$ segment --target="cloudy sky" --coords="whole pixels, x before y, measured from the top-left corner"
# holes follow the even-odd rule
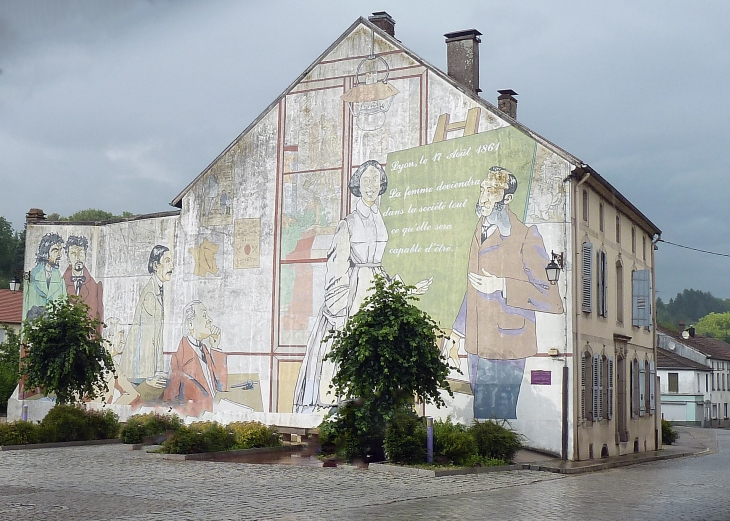
[[[0,15],[0,214],[21,229],[25,212],[33,206],[65,215],[87,208],[144,213],[169,210],[168,203],[358,17],[386,9],[396,21],[396,37],[435,66],[445,69],[444,33],[472,27],[482,31],[481,80],[484,98],[495,103],[497,89],[510,88],[519,93],[518,120],[594,167],[662,229],[664,240],[730,255],[730,2],[723,0],[689,3],[685,1],[511,1],[478,0],[365,2],[334,0],[319,1],[49,0],[1,0]],[[661,244],[657,256],[657,291],[665,301],[684,288],[696,288],[730,299],[730,260]]]

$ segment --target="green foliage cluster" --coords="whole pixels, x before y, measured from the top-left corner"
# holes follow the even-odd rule
[[[106,221],[108,220],[133,217],[135,214],[125,211],[120,215],[114,215],[113,213],[95,209],[86,209],[74,213],[67,217],[61,216],[57,213],[51,213],[45,218],[50,221],[86,222]]]
[[[116,438],[119,433],[120,425],[118,418],[111,410],[97,411],[71,405],[56,405],[40,423],[20,421],[4,424],[0,424],[0,445],[6,445],[82,441]]]
[[[377,274],[374,281],[374,290],[364,301],[359,311],[347,321],[343,329],[333,331],[330,337],[333,341],[331,351],[326,358],[335,363],[337,369],[332,381],[332,390],[336,395],[344,397],[349,404],[341,408],[339,413],[327,419],[320,429],[335,435],[324,435],[328,442],[333,442],[348,459],[370,455],[372,460],[383,459],[383,444],[387,426],[397,413],[413,403],[414,397],[423,403],[433,403],[439,407],[445,403],[439,391],[444,390],[452,394],[446,381],[449,370],[436,341],[444,335],[429,315],[414,305],[413,287],[407,286],[398,280],[389,280]]]
[[[482,466],[505,465],[512,461],[515,455],[523,446],[522,436],[509,427],[507,423],[490,420],[479,422],[475,421],[470,427],[452,423],[451,418],[434,422],[434,457],[436,461],[462,466]]]
[[[20,280],[20,274],[23,270],[25,246],[25,230],[20,232],[16,232],[9,221],[0,216],[0,287],[5,289],[9,288],[8,282],[15,277]]]
[[[27,346],[26,355],[22,360],[21,371],[26,377],[25,385],[29,388],[40,387],[46,396],[54,393],[59,404],[74,403],[83,399],[92,399],[108,391],[105,374],[114,371],[113,361],[99,333],[99,321],[90,318],[88,306],[78,297],[74,295],[50,301],[46,306],[46,313],[32,321],[25,321],[23,328],[23,337]]]
[[[724,313],[711,313],[701,318],[695,323],[696,332],[702,335],[714,338],[720,339],[726,342],[730,341],[730,312],[726,312]]]
[[[195,422],[188,426],[181,426],[162,446],[162,452],[173,454],[186,454],[223,451],[261,447],[273,447],[281,445],[281,437],[271,428],[257,422],[240,422],[224,425],[214,422]]]
[[[320,445],[324,454],[333,454],[347,461],[371,459],[377,461],[383,460],[385,456],[384,447],[385,428],[374,428],[368,425],[365,429],[356,421],[358,414],[363,414],[360,400],[348,402],[326,416],[318,428]]]
[[[130,416],[121,431],[121,436],[123,443],[128,444],[142,443],[143,438],[160,434],[170,431],[177,431],[182,427],[183,423],[180,417],[172,414],[164,415],[151,413]]]
[[[7,412],[7,408],[8,400],[18,383],[20,375],[19,368],[20,346],[20,336],[13,330],[4,326],[5,337],[5,341],[0,344],[0,412]]]
[[[423,418],[419,417],[411,408],[400,408],[389,423],[385,433],[384,446],[388,460],[399,463],[412,464],[423,463],[426,459],[426,443],[427,433]]]
[[[676,442],[679,437],[679,433],[674,429],[669,421],[663,419],[661,420],[662,426],[662,444],[666,445],[670,445]]]
[[[259,422],[250,421],[248,422],[236,422],[228,424],[227,428],[232,431],[235,437],[234,449],[244,449],[268,447],[274,447],[282,445],[281,435],[272,427],[263,424]]]
[[[664,303],[661,298],[657,299],[656,305],[657,319],[660,325],[675,331],[679,328],[679,323],[683,322],[688,326],[696,323],[703,317],[712,313],[723,313],[730,312],[730,299],[722,299],[714,297],[711,293],[692,289],[684,289],[682,293],[678,293],[675,298],[670,299],[668,303]]]

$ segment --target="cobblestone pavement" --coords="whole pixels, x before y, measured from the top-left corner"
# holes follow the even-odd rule
[[[542,472],[519,471],[437,478],[387,475],[348,468],[327,468],[229,463],[168,461],[131,450],[127,446],[115,445],[0,452],[0,520],[111,520],[284,519],[288,520],[341,519],[454,519],[468,517],[481,519],[730,519],[730,496],[725,492],[730,464],[730,433],[723,431],[718,431],[719,452],[713,455],[660,462],[572,477]]]

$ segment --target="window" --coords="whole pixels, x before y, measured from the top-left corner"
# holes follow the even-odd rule
[[[0,329],[0,344],[5,342],[5,331],[4,329]]]
[[[589,201],[588,192],[584,189],[582,194],[583,198],[583,220],[588,223],[589,217]]]
[[[678,385],[678,373],[668,373],[668,392],[673,393],[677,393],[679,392]]]
[[[607,317],[607,286],[606,288],[607,280],[607,256],[605,251],[599,251],[597,257],[597,310],[598,316]]]
[[[716,390],[715,379],[715,374],[713,371],[711,379],[712,381],[712,391],[714,391]]]
[[[644,261],[646,261],[646,247],[647,239],[645,235],[643,236],[642,237],[642,256]]]
[[[623,291],[623,269],[620,259],[616,264],[616,296],[617,314],[616,319],[618,323],[623,323],[624,316],[623,309],[623,302],[624,298]]]
[[[599,203],[599,228],[601,232],[604,232],[604,207],[603,203]]]
[[[652,323],[651,308],[651,275],[650,270],[636,270],[632,272],[632,325],[639,327],[651,327]]]
[[[638,402],[639,416],[641,417],[645,415],[647,411],[646,403],[648,391],[647,378],[646,361],[643,359],[638,361],[639,367],[638,390]]]
[[[705,392],[709,392],[709,376],[710,375],[706,374],[706,384],[705,386],[706,388]]]
[[[601,355],[593,355],[587,350],[582,353],[581,362],[581,406],[582,418],[588,421],[599,421],[613,418],[613,398],[614,388],[613,384],[614,360]]]
[[[631,371],[630,378],[631,383],[630,392],[631,413],[631,417],[635,418],[639,416],[639,362],[635,358],[631,363],[630,370]]]
[[[586,313],[592,313],[592,280],[593,266],[592,262],[593,244],[589,242],[584,242],[582,249],[582,311]]]
[[[621,238],[620,217],[620,216],[621,215],[617,215],[616,218],[616,241],[620,246]]]
[[[648,366],[646,373],[647,381],[645,385],[645,394],[646,398],[645,405],[645,412],[653,416],[655,412],[655,393],[656,371],[654,360],[645,362]]]
[[[636,228],[632,226],[631,233],[631,245],[632,253],[635,254],[636,252]]]
[[[715,419],[717,418],[717,413],[718,405],[716,404],[712,404],[712,418]]]
[[[724,418],[727,419],[728,417],[728,403],[724,403]]]

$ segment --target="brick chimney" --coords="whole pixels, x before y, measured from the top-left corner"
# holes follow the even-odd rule
[[[447,74],[457,81],[463,86],[477,94],[482,91],[479,87],[479,46],[481,33],[475,29],[469,29],[445,34],[447,50]]]
[[[516,92],[510,89],[506,89],[502,90],[498,90],[499,95],[498,98],[498,108],[503,112],[508,115],[513,119],[516,119],[517,109],[517,105],[518,101],[514,96],[518,95]]]
[[[46,215],[42,209],[36,208],[31,208],[26,215],[26,223],[28,224],[46,220]]]
[[[385,11],[375,12],[367,19],[372,23],[378,27],[391,36],[395,37],[395,22],[393,18]]]

